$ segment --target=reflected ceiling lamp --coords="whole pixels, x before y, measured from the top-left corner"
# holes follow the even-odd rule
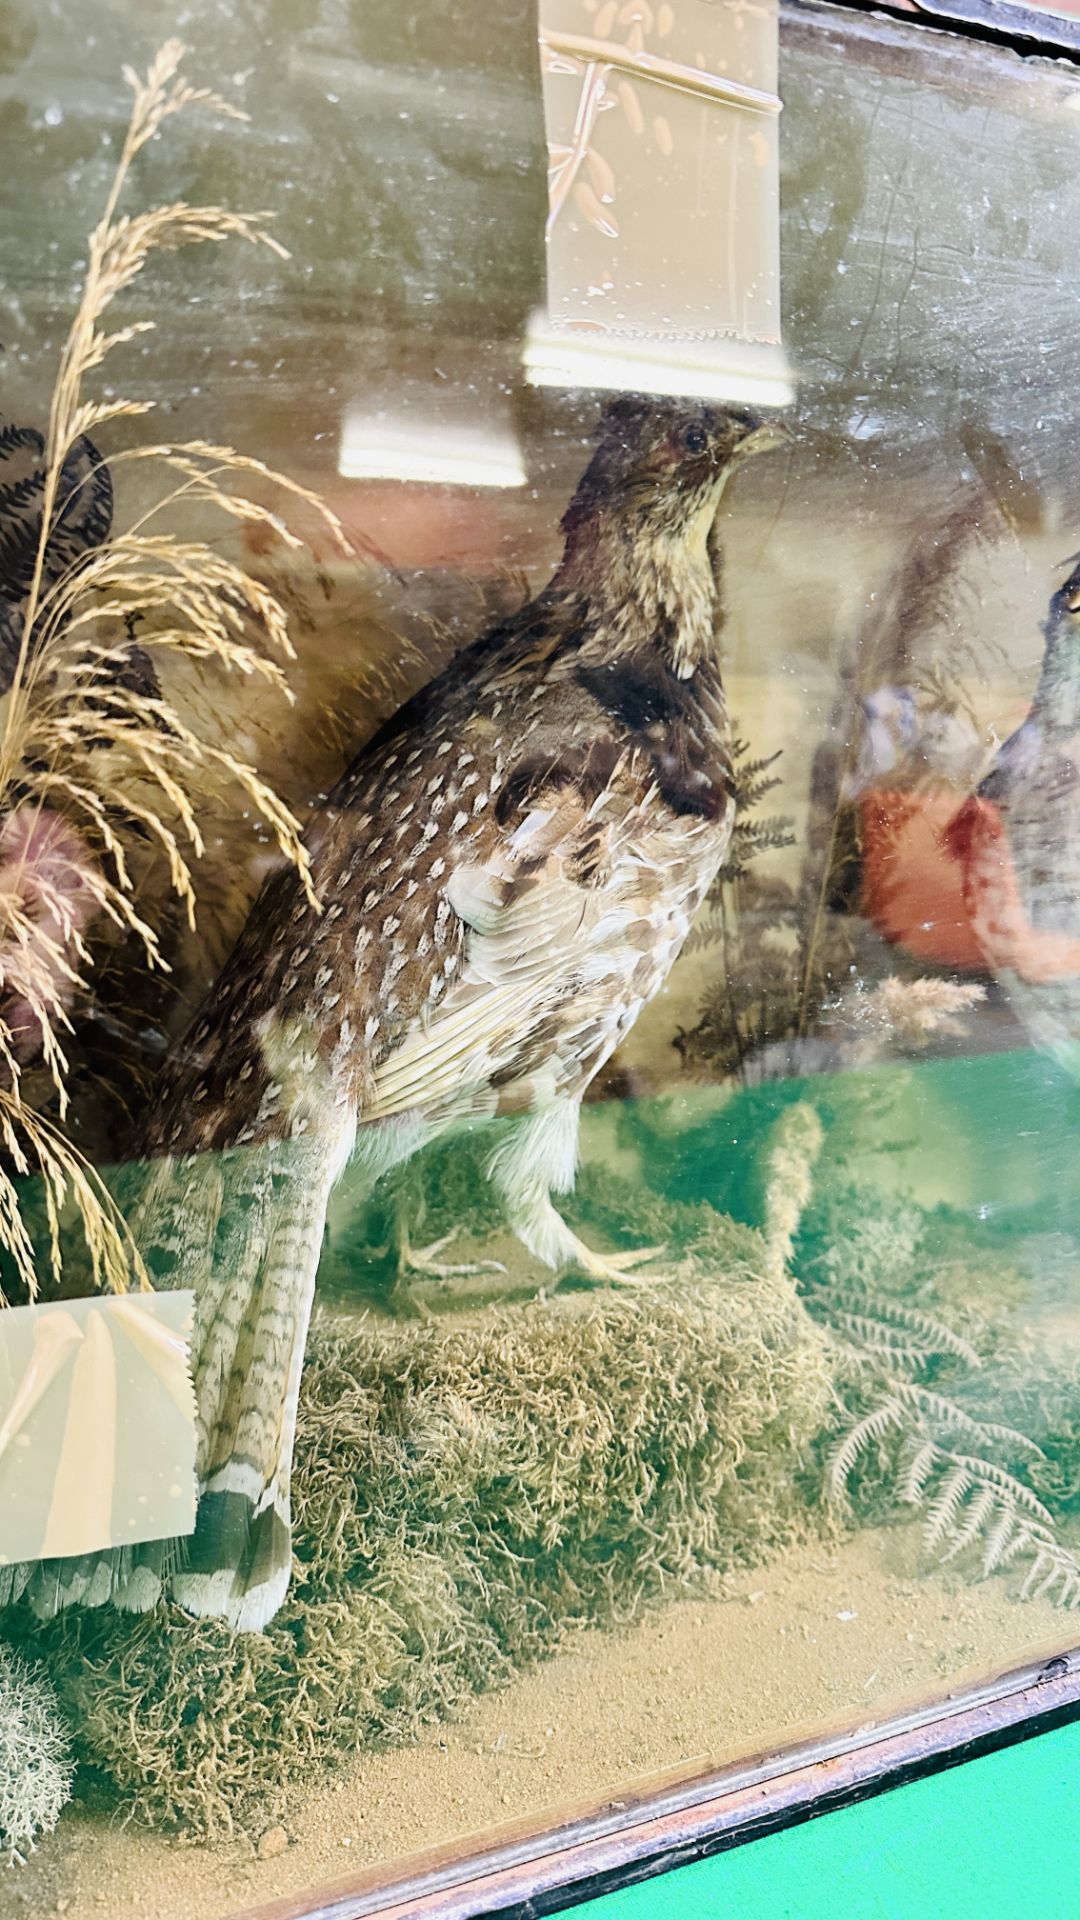
[[[518,488],[527,483],[519,442],[511,424],[494,419],[476,425],[460,419],[434,419],[415,410],[352,406],[346,411],[339,454],[339,471],[345,478],[396,481],[449,487],[488,488]]]

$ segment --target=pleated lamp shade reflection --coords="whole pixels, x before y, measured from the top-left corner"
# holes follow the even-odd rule
[[[784,405],[792,399],[791,379],[780,338],[778,168],[777,7],[769,0],[540,0],[540,45],[550,165],[546,312],[535,316],[523,354],[532,383],[695,395],[706,399]]]

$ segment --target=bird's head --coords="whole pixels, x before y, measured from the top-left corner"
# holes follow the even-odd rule
[[[590,521],[615,516],[632,534],[669,541],[707,535],[724,485],[733,468],[750,455],[776,447],[790,438],[785,428],[745,408],[623,395],[608,403],[603,413],[597,447],[562,522],[569,540]]]
[[[610,652],[614,633],[625,652],[644,641],[669,647],[675,674],[687,679],[713,649],[717,593],[716,574],[708,543],[721,493],[731,471],[746,457],[789,439],[786,430],[743,408],[719,408],[700,403],[622,396],[606,405],[596,449],[562,521],[567,547],[554,585],[608,607],[618,618],[599,623],[597,646]]]

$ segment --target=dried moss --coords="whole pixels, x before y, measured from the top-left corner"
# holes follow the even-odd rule
[[[823,1342],[788,1285],[766,1283],[764,1243],[742,1228],[729,1266],[701,1262],[697,1278],[635,1294],[571,1295],[538,1305],[400,1327],[336,1317],[316,1323],[305,1370],[296,1465],[296,1573],[287,1603],[264,1636],[236,1636],[219,1621],[195,1621],[170,1605],[141,1618],[72,1610],[45,1628],[9,1614],[7,1628],[33,1635],[78,1734],[81,1757],[104,1775],[136,1816],[208,1835],[279,1813],[291,1784],[369,1743],[410,1737],[425,1719],[448,1715],[472,1691],[497,1685],[553,1647],[571,1622],[626,1622],[657,1595],[684,1591],[737,1562],[751,1561],[808,1526],[798,1481],[803,1452],[822,1423],[830,1389]]]

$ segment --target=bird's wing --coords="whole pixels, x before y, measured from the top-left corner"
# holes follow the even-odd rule
[[[415,1022],[376,1070],[372,1101],[364,1101],[360,1117],[363,1123],[422,1107],[428,1110],[469,1087],[496,1085],[535,1050],[536,1038],[561,1002],[596,968],[597,955],[635,910],[630,900],[611,902],[610,883],[626,824],[625,807],[608,807],[610,789],[591,799],[566,787],[530,808],[515,830],[480,863],[457,868],[446,883],[445,896],[463,932],[460,970],[437,1012]]]

